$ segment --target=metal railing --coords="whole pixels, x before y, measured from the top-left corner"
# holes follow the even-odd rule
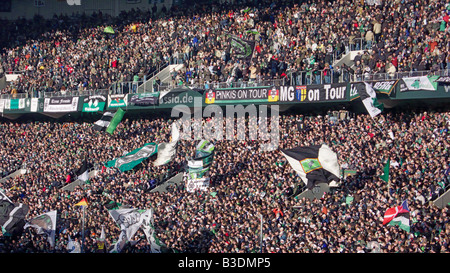
[[[108,89],[97,89],[95,90],[69,90],[54,92],[44,92],[44,97],[70,97],[81,96],[100,95],[108,95],[109,91]]]
[[[166,91],[177,87],[184,86],[201,89],[218,88],[222,89],[227,88],[236,88],[291,85],[312,85],[368,81],[396,80],[409,77],[428,76],[450,76],[450,69],[443,69],[435,71],[431,70],[388,73],[369,73],[353,74],[346,70],[338,72],[331,68],[325,75],[324,70],[288,72],[286,77],[281,79],[263,80],[254,80],[244,81],[241,79],[231,82],[215,82],[198,84],[183,83],[182,85],[170,82],[163,83],[156,85],[152,88],[154,92]],[[31,91],[27,93],[5,94],[0,95],[1,99],[35,98],[81,96],[85,96],[102,94],[106,95],[111,94],[115,94],[138,93],[138,86],[147,81],[141,80],[140,81],[124,82],[115,82],[110,89],[86,90],[72,90],[53,92]]]
[[[167,67],[171,64],[173,64],[169,61],[168,61],[158,65],[152,72],[148,74],[143,76],[142,78],[137,81],[128,81],[124,82],[118,81],[114,82],[110,87],[109,90],[111,94],[135,93],[137,92],[139,86],[145,83],[150,79],[152,78],[161,71]]]
[[[376,42],[372,41],[366,41],[365,38],[354,38],[351,42],[347,37],[344,41],[344,48],[342,49],[334,48],[333,51],[333,64],[340,60],[343,57],[347,54],[348,54],[352,51],[368,50],[372,50],[372,45]]]
[[[373,81],[392,80],[396,80],[404,78],[412,77],[427,76],[450,76],[450,69],[440,70],[434,71],[430,70],[426,71],[414,71],[406,72],[384,73],[376,73],[372,74],[366,73],[356,74],[352,75],[352,82],[365,81]]]
[[[109,90],[109,93],[112,94],[118,94],[133,93],[137,93],[138,88],[139,86],[147,81],[145,78],[144,80],[136,81],[121,82],[117,82],[113,83]]]
[[[28,98],[29,96],[29,94],[27,93],[17,93],[15,94],[2,94],[0,95],[0,99],[17,99]]]
[[[216,82],[200,84],[201,83],[194,84],[190,84],[186,83],[181,85],[172,83],[171,82],[167,83],[163,83],[159,85],[155,86],[154,90],[158,92],[163,91],[168,91],[177,87],[186,86],[190,88],[207,89],[213,88],[214,89],[238,88],[257,87],[274,86],[278,86],[287,84],[287,79],[274,79],[272,80],[263,80],[245,81],[241,80],[230,82]]]

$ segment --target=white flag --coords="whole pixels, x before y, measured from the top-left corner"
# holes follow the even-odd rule
[[[122,208],[124,209],[108,210],[111,216],[119,226],[122,231],[125,231],[127,240],[130,241],[142,224],[143,219],[142,215],[142,211],[135,208]]]
[[[161,251],[161,244],[157,238],[155,234],[154,224],[153,219],[153,210],[151,209],[146,211],[145,216],[143,223],[142,228],[151,247],[151,252],[154,253],[160,253]]]
[[[45,234],[47,235],[47,239],[51,246],[53,247],[55,246],[55,242],[56,220],[56,216],[57,212],[58,211],[54,210],[47,213],[42,214],[31,219],[32,220],[27,220],[24,229],[31,227],[35,228],[37,233],[40,234]]]
[[[176,153],[176,148],[178,140],[179,140],[180,134],[175,122],[173,123],[172,124],[172,133],[171,142],[167,143],[162,143],[158,144],[158,153],[157,158],[154,162],[154,166],[159,166],[164,165],[168,163],[175,157]]]
[[[69,253],[81,253],[81,247],[78,241],[73,241],[70,236],[69,237],[69,241],[66,248],[67,249]]]

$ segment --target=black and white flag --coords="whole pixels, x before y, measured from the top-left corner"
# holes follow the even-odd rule
[[[114,116],[114,114],[115,113],[107,111],[109,112],[105,112],[101,118],[102,119],[100,119],[94,123],[94,125],[93,129],[97,131],[106,131],[111,121]]]
[[[373,118],[381,113],[384,107],[383,104],[379,103],[377,99],[376,93],[372,86],[366,82],[361,82],[363,83],[358,83],[356,84],[357,90],[366,109],[371,117]]]
[[[29,210],[28,206],[20,203],[16,204],[11,202],[6,199],[0,199],[0,224],[2,228],[3,235],[15,236],[21,234],[23,230],[25,223],[25,218]]]
[[[340,174],[340,168],[338,162],[337,154],[330,149],[327,145],[323,144],[321,145],[317,145],[301,147],[286,150],[282,149],[281,151],[288,161],[293,169],[297,172],[307,187],[310,191],[317,184],[322,183],[326,183],[328,184],[333,181],[338,182]]]
[[[52,247],[55,246],[55,242],[56,222],[57,212],[58,211],[55,210],[48,212],[35,217],[31,219],[26,221],[24,228],[25,229],[29,227],[35,228],[37,234],[45,234],[47,237],[48,242],[49,242]]]
[[[81,166],[76,172],[77,179],[82,180],[80,181],[85,181],[89,180],[89,174],[88,163],[86,159],[85,159],[82,164]]]

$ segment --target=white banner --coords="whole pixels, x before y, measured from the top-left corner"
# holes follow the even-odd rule
[[[37,112],[38,108],[39,100],[38,98],[31,98],[31,102],[30,109],[31,112]]]
[[[56,97],[52,98],[45,98],[44,101],[44,107],[43,111],[46,112],[76,112],[78,109],[78,103],[79,97]]]
[[[208,176],[207,178],[189,179],[187,180],[186,185],[186,189],[187,191],[192,193],[199,190],[200,191],[207,191],[209,187],[210,183],[210,179]]]

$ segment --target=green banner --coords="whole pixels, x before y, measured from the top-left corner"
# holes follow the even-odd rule
[[[106,103],[106,96],[102,95],[91,95],[93,96],[88,96],[84,98],[83,103],[82,112],[96,112],[103,111],[105,107]]]
[[[147,143],[143,146],[134,150],[119,158],[106,162],[105,167],[113,167],[118,168],[121,172],[129,171],[149,157],[157,153],[157,143]]]
[[[117,126],[121,121],[125,113],[121,108],[119,108],[112,118],[110,123],[106,130],[106,132],[107,132],[112,135],[114,132]]]

